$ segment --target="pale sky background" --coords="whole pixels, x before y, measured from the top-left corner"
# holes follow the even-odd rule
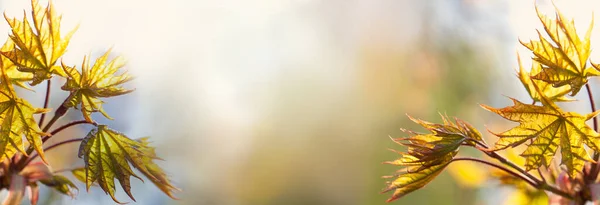
[[[58,12],[63,14],[62,29],[70,29],[79,23],[80,27],[71,42],[63,60],[72,64],[79,63],[83,55],[90,53],[97,55],[112,45],[114,53],[125,56],[128,61],[127,70],[137,77],[132,86],[138,89],[129,97],[120,97],[123,104],[116,105],[107,100],[107,108],[116,120],[112,124],[125,124],[123,132],[134,138],[150,135],[159,148],[158,152],[165,156],[165,170],[172,175],[173,181],[187,192],[182,196],[193,196],[197,192],[210,192],[210,184],[234,163],[243,158],[252,140],[246,133],[270,113],[262,112],[269,107],[269,94],[262,90],[276,85],[277,79],[302,74],[313,74],[320,77],[311,80],[332,87],[333,91],[346,91],[353,76],[358,75],[353,68],[353,42],[372,35],[368,32],[369,26],[385,26],[392,23],[377,23],[378,19],[400,19],[403,36],[397,44],[414,40],[419,26],[410,21],[419,9],[403,12],[390,12],[374,6],[373,0],[332,1],[316,0],[252,0],[196,1],[175,0],[169,1],[147,0],[54,0]],[[533,1],[510,0],[505,14],[510,28],[509,52],[519,51],[524,60],[530,54],[518,45],[517,38],[525,40],[538,36],[532,28],[542,28],[535,14]],[[598,13],[600,2],[592,0],[556,0],[555,4],[569,17],[575,18],[579,28],[586,28],[594,10]],[[168,199],[149,183],[144,184],[136,183],[132,189],[140,204],[161,204]],[[29,9],[29,0],[7,0],[0,3],[8,16],[21,16],[23,9]],[[73,204],[101,204],[111,202],[99,189],[91,190],[100,197],[85,195],[83,188],[76,201],[68,201]],[[501,0],[469,0],[484,11],[494,12]],[[319,19],[323,13],[349,19],[355,24],[339,25]],[[539,1],[540,9],[549,15],[553,9],[550,1]],[[600,43],[600,25],[593,31],[592,46]],[[398,7],[409,6],[419,1],[401,0],[396,3]],[[9,34],[8,25],[4,23],[0,25],[0,34]],[[504,63],[516,70],[516,56]],[[592,60],[600,63],[600,52],[592,52]],[[172,137],[184,138],[179,142],[169,142]],[[504,72],[506,80],[513,77],[509,72]],[[119,198],[128,201],[119,189]],[[506,105],[506,100],[492,105]],[[330,29],[334,25],[344,29]],[[244,204],[233,200],[232,204]],[[594,21],[599,22],[599,14]],[[516,79],[507,83],[517,83]]]

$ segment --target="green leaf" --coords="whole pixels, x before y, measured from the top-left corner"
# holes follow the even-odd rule
[[[54,175],[51,177],[53,178],[40,180],[40,182],[47,186],[54,188],[54,189],[63,194],[73,197],[77,194],[73,192],[73,190],[77,190],[78,192],[78,188],[67,178],[61,175]]]
[[[122,58],[118,57],[106,64],[110,51],[109,49],[104,55],[97,59],[93,66],[90,69],[89,59],[85,56],[82,65],[82,69],[81,73],[74,67],[68,67],[63,64],[63,68],[68,76],[67,82],[61,89],[72,92],[64,105],[68,107],[75,107],[79,106],[84,117],[89,122],[93,121],[90,116],[92,112],[101,112],[106,118],[112,119],[102,109],[103,100],[98,99],[126,94],[133,91],[120,87],[120,85],[133,79],[126,73],[119,75],[114,75],[119,69],[124,66],[124,62]]]
[[[590,38],[593,22],[590,25],[585,37],[582,39],[578,36],[573,21],[567,21],[563,15],[558,11],[556,19],[551,19],[537,11],[538,16],[543,24],[545,31],[551,39],[547,40],[538,30],[539,37],[539,41],[531,41],[528,43],[520,42],[526,47],[533,52],[535,57],[533,59],[543,65],[543,70],[531,78],[541,80],[551,84],[555,87],[560,87],[564,85],[569,85],[571,94],[573,96],[578,93],[582,86],[588,82],[588,77],[600,75],[600,71],[591,67],[586,66],[590,52]],[[553,96],[549,95],[550,99]]]
[[[13,32],[9,36],[15,45],[11,51],[2,51],[2,54],[12,61],[18,67],[19,71],[33,73],[33,80],[30,85],[37,85],[43,81],[51,78],[53,73],[65,77],[67,76],[60,67],[55,65],[57,61],[64,53],[71,37],[76,28],[63,37],[61,37],[60,30],[60,26],[61,16],[56,14],[52,4],[50,4],[46,7],[42,7],[37,0],[32,0],[32,17],[34,23],[32,27],[25,15],[21,21],[14,18],[5,17]]]
[[[86,183],[86,169],[85,167],[81,167],[81,168],[74,169],[71,171],[74,177],[78,180],[84,183]]]
[[[172,185],[163,172],[152,160],[158,159],[154,152],[154,148],[148,146],[146,139],[139,141],[129,139],[124,135],[108,128],[104,125],[100,125],[95,129],[91,130],[80,145],[78,156],[84,158],[86,175],[85,176],[86,187],[88,191],[91,185],[95,182],[108,194],[112,197],[115,202],[120,203],[114,196],[115,188],[114,178],[118,179],[123,189],[133,201],[135,200],[130,191],[130,177],[132,176],[141,180],[132,170],[129,164],[135,167],[167,195],[173,198],[173,191],[178,191],[179,189]]]
[[[599,111],[583,116],[574,112],[564,112],[549,99],[541,94],[543,106],[531,105],[525,104],[511,98],[514,104],[513,106],[497,109],[484,105],[482,107],[503,117],[509,120],[520,123],[520,125],[502,133],[493,133],[500,138],[495,147],[496,151],[510,147],[515,147],[527,141],[532,141],[521,155],[526,158],[525,166],[527,170],[531,170],[536,169],[543,165],[548,168],[559,146],[561,147],[562,164],[566,165],[569,175],[572,177],[582,170],[583,166],[586,161],[592,161],[585,149],[584,144],[596,151],[600,151],[600,135],[588,126],[585,122],[598,114]],[[535,88],[539,93],[539,88]]]

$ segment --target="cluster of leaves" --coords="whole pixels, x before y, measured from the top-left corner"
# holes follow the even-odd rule
[[[588,78],[600,75],[600,65],[589,62],[590,50],[590,38],[593,22],[582,39],[577,33],[573,21],[568,21],[558,10],[555,18],[550,18],[537,11],[538,16],[543,25],[546,37],[538,31],[539,39],[520,43],[533,53],[532,67],[529,72],[519,63],[518,77],[535,103],[527,104],[511,98],[514,105],[502,108],[495,108],[485,105],[480,105],[485,109],[513,122],[519,122],[518,126],[500,133],[491,133],[500,138],[492,148],[488,147],[477,130],[460,120],[453,124],[444,118],[444,124],[435,124],[410,118],[433,133],[431,134],[419,134],[409,131],[410,137],[394,140],[407,148],[409,152],[400,152],[400,159],[386,163],[405,167],[400,173],[389,177],[396,179],[389,183],[384,192],[395,190],[389,202],[424,186],[434,178],[450,163],[459,160],[455,156],[460,146],[470,146],[478,149],[488,156],[499,161],[501,165],[477,159],[459,159],[480,162],[501,169],[505,174],[496,176],[504,184],[511,185],[523,190],[533,198],[538,197],[541,192],[525,188],[548,191],[570,200],[581,202],[590,201],[588,185],[596,182],[598,171],[597,163],[600,151],[600,136],[596,122],[593,130],[586,122],[597,117],[600,111],[594,108]],[[587,87],[593,111],[588,114],[564,111],[555,103],[573,101],[566,95],[575,96],[583,86]],[[497,151],[522,146],[524,150],[520,155],[524,160],[524,169],[498,154]],[[552,180],[547,181],[542,174],[535,176],[528,172],[546,170]],[[563,168],[558,168],[555,156],[560,147],[560,164]],[[561,186],[560,180],[578,184],[578,186]],[[596,153],[593,159],[590,153]],[[565,169],[562,173],[555,173]],[[551,184],[560,185],[556,187]]]
[[[12,30],[7,41],[0,50],[0,169],[0,188],[9,188],[9,197],[5,200],[5,204],[19,204],[26,188],[30,190],[30,199],[32,204],[37,203],[38,182],[71,196],[77,188],[69,179],[52,171],[45,157],[43,143],[67,127],[79,124],[90,124],[95,126],[85,138],[72,139],[50,146],[46,150],[71,142],[81,142],[78,156],[83,159],[86,166],[72,170],[76,178],[84,182],[88,191],[91,185],[97,184],[116,202],[121,203],[115,197],[115,178],[119,181],[124,191],[135,201],[131,193],[130,180],[131,176],[142,179],[131,170],[132,165],[167,195],[175,199],[173,192],[180,190],[172,185],[163,171],[154,161],[157,157],[154,148],[150,146],[147,138],[133,140],[105,125],[99,125],[92,119],[91,114],[100,111],[105,117],[110,118],[102,108],[103,98],[126,94],[132,91],[121,86],[133,78],[126,73],[116,74],[124,65],[122,58],[118,57],[108,62],[110,50],[100,57],[90,66],[90,57],[84,57],[81,68],[58,62],[66,51],[71,37],[76,29],[63,36],[60,32],[61,15],[57,15],[51,1],[45,8],[36,0],[32,0],[31,24],[27,19],[27,14],[21,20],[4,15]],[[60,78],[67,82],[61,88],[69,94],[66,100],[55,110],[52,119],[44,126],[44,116],[52,110],[47,107],[50,89],[50,80],[55,77]],[[16,93],[14,85],[31,90],[30,86],[35,86],[43,82],[47,82],[46,102],[43,108],[35,107]],[[80,110],[84,119],[70,123],[51,131],[52,125],[72,108]],[[38,155],[43,162],[31,162]],[[34,115],[40,115],[39,121],[35,120]]]
[[[398,174],[391,176],[385,178],[397,178],[393,181],[389,182],[384,192],[394,190],[394,194],[388,201],[392,201],[424,186],[436,177],[452,160],[457,153],[460,146],[464,144],[469,144],[474,145],[474,142],[481,141],[481,134],[470,125],[462,120],[455,119],[456,123],[451,122],[447,117],[442,117],[444,124],[436,124],[416,119],[409,116],[411,120],[429,130],[431,134],[424,134],[403,130],[411,135],[410,137],[393,139],[396,143],[408,147],[408,152],[398,152],[401,156],[399,159],[385,163],[407,167],[403,170],[400,170]]]

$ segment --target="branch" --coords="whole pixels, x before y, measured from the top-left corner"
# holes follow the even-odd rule
[[[539,189],[543,189],[554,193],[568,199],[573,200],[573,196],[553,186],[552,186],[545,182],[530,174],[522,168],[515,164],[498,154],[494,151],[490,151],[488,147],[485,143],[479,142],[478,145],[482,146],[483,149],[478,149],[483,152],[490,157],[491,157],[512,168],[521,173],[531,181],[526,181],[531,185]],[[518,177],[522,179],[525,177]],[[530,183],[532,180],[534,184]]]
[[[536,182],[532,181],[526,177],[507,168],[497,164],[483,160],[475,158],[465,157],[458,157],[451,160],[454,161],[472,161],[481,163],[494,167],[514,176],[526,182],[530,185],[535,188],[538,188],[539,185]]]

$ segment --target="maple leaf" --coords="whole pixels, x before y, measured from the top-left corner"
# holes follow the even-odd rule
[[[84,57],[82,65],[81,73],[74,67],[63,66],[68,76],[67,82],[62,87],[63,90],[72,92],[65,103],[66,107],[75,107],[79,106],[84,117],[87,121],[92,122],[91,115],[92,112],[99,112],[109,119],[113,119],[102,109],[103,100],[98,99],[102,97],[111,97],[126,94],[134,91],[120,87],[120,85],[133,79],[126,73],[119,75],[114,75],[119,69],[124,66],[124,62],[121,57],[117,57],[105,65],[111,50],[108,50],[105,54],[98,58],[92,67],[90,68],[88,57]]]
[[[31,90],[25,83],[30,81],[34,78],[32,73],[23,72],[19,71],[17,66],[9,59],[2,55],[0,55],[0,58],[2,58],[2,65],[6,72],[8,77],[12,83],[18,86],[26,89]],[[14,44],[10,38],[5,42],[5,43],[0,49],[0,53],[3,52],[7,52],[12,51],[13,47],[14,49]]]
[[[18,97],[15,92],[10,80],[4,67],[1,67],[2,72],[0,82],[0,152],[2,155],[0,161],[11,157],[15,154],[17,150],[25,154],[26,154],[23,148],[22,136],[24,135],[29,143],[38,153],[44,162],[46,162],[43,152],[41,137],[48,135],[39,128],[33,116],[34,114],[46,112],[48,111],[45,109],[37,109],[35,108],[25,100]]]
[[[551,39],[547,40],[538,30],[539,41],[531,41],[528,43],[520,42],[526,47],[533,52],[535,57],[533,59],[543,65],[542,71],[531,77],[551,84],[555,87],[560,87],[564,85],[569,85],[571,94],[573,96],[578,93],[582,86],[588,82],[588,77],[600,75],[600,71],[591,67],[586,67],[587,62],[590,54],[590,38],[593,24],[593,20],[583,40],[578,36],[574,25],[574,21],[567,21],[563,15],[557,10],[556,15],[556,19],[551,19],[540,13],[536,8],[538,16],[544,27],[545,31]]]
[[[548,167],[558,147],[561,146],[561,163],[566,165],[568,172],[571,177],[575,176],[583,167],[584,163],[592,160],[585,149],[584,144],[596,151],[600,151],[600,134],[589,127],[585,122],[597,115],[600,111],[588,114],[584,116],[574,112],[564,112],[550,100],[544,96],[540,95],[543,106],[525,104],[511,98],[515,105],[499,109],[493,108],[486,105],[480,105],[485,109],[501,116],[506,119],[520,123],[520,125],[502,133],[492,133],[500,138],[497,142],[494,149],[499,150],[505,149],[509,147],[515,147],[527,141],[532,141],[521,155],[526,158],[525,166],[527,170],[537,169],[542,165]],[[539,88],[533,84],[537,92],[540,92]]]
[[[518,76],[521,82],[524,86],[532,99],[539,102],[541,98],[539,94],[534,87],[533,82],[537,85],[542,93],[551,100],[556,101],[572,101],[572,99],[567,98],[565,95],[570,92],[569,86],[562,86],[557,88],[548,83],[541,80],[531,79],[531,76],[535,76],[541,72],[543,66],[539,62],[535,61],[532,62],[532,67],[530,72],[527,72],[522,65],[520,57],[517,55],[519,65],[519,69]]]
[[[468,144],[481,140],[481,134],[470,125],[462,120],[455,119],[456,123],[452,122],[442,115],[443,124],[437,124],[415,119],[409,116],[412,121],[422,126],[431,132],[431,134],[421,134],[407,130],[403,130],[411,135],[410,137],[394,139],[395,142],[408,147],[408,152],[397,152],[402,156],[398,159],[393,161],[383,162],[385,163],[400,166],[404,166],[405,170],[393,176],[387,176],[384,178],[390,178],[397,177],[394,181],[388,182],[388,186],[383,192],[395,190],[392,196],[388,201],[392,201],[401,197],[424,186],[436,177],[452,160],[456,154],[459,147],[465,143]]]
[[[31,0],[32,6],[33,29],[25,14],[22,21],[5,16],[5,18],[12,29],[12,33],[9,36],[15,45],[12,51],[2,51],[2,54],[12,61],[18,68],[19,71],[33,73],[33,81],[29,84],[36,85],[47,79],[51,78],[53,73],[65,77],[67,76],[60,67],[55,65],[57,61],[65,52],[71,37],[76,30],[74,29],[63,37],[61,37],[60,30],[60,26],[61,16],[56,14],[52,4],[50,4],[46,7],[42,7],[37,0]]]
[[[134,174],[129,164],[133,166],[137,169],[149,179],[160,189],[171,198],[175,198],[172,191],[179,191],[179,189],[172,185],[160,167],[153,162],[154,159],[160,159],[155,155],[154,148],[148,146],[148,143],[145,138],[138,141],[130,139],[124,135],[108,128],[106,125],[98,125],[98,127],[90,131],[81,144],[79,150],[78,156],[84,158],[85,166],[85,180],[87,191],[93,183],[97,183],[104,191],[110,195],[115,202],[120,203],[114,196],[115,188],[114,178],[118,179],[123,189],[132,200],[135,200],[131,193],[130,180],[131,175],[141,180],[141,178]]]
[[[397,177],[393,182],[388,182],[388,186],[382,193],[388,192],[394,190],[393,196],[386,201],[389,202],[393,201],[405,195],[423,187],[439,175],[449,163],[454,155],[452,155],[448,158],[445,158],[446,162],[447,163],[443,163],[423,168],[416,172],[411,171],[407,169],[396,176],[389,176],[384,178],[393,177]]]

